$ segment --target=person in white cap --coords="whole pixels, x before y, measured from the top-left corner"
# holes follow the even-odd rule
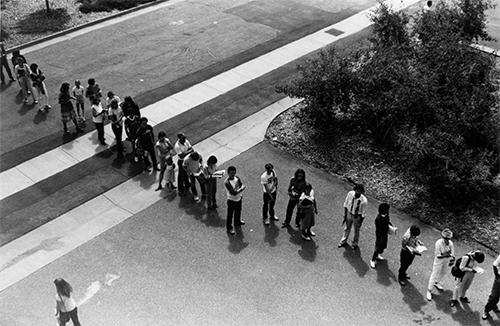
[[[453,232],[449,228],[445,228],[441,233],[442,238],[436,241],[435,246],[435,254],[433,266],[429,281],[428,286],[426,297],[428,301],[432,301],[432,288],[435,287],[438,291],[443,291],[444,289],[441,281],[449,269],[455,262],[455,254],[453,242],[450,240],[453,236]]]

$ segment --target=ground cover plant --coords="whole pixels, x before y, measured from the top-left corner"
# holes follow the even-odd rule
[[[95,12],[103,12],[117,10],[123,10],[131,8],[136,6],[142,4],[155,1],[156,0],[78,0],[81,4],[79,10],[84,13]]]

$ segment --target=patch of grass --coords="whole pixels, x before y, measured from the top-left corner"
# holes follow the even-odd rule
[[[108,12],[114,10],[125,10],[136,6],[142,4],[154,1],[156,0],[78,0],[81,4],[79,10],[84,13],[97,12]]]
[[[18,25],[21,33],[26,34],[39,33],[52,32],[56,32],[67,28],[68,22],[72,19],[68,13],[66,8],[58,8],[56,9],[52,9],[48,12],[43,9],[32,13],[28,15],[20,21],[19,21]]]

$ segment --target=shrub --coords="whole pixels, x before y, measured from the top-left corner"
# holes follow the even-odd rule
[[[80,4],[79,10],[83,13],[97,12],[117,10],[123,10],[131,8],[136,6],[142,4],[155,1],[156,0],[79,0]]]

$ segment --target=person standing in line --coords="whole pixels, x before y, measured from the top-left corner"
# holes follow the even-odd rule
[[[491,317],[489,313],[491,311],[500,312],[498,305],[500,297],[500,270],[499,272],[500,264],[500,254],[493,263],[494,282],[486,305],[485,304],[484,313],[482,316],[482,319],[485,320]]]
[[[139,118],[141,117],[141,115],[139,107],[134,100],[130,96],[126,96],[123,101],[121,105],[122,105],[122,109],[126,117],[127,116],[133,115]]]
[[[0,69],[1,85],[5,84],[5,77],[3,71],[4,67],[9,77],[11,82],[15,81],[15,78],[14,78],[8,63],[7,54],[5,50],[3,41],[1,42],[0,43],[0,51],[1,65]]]
[[[191,191],[194,197],[193,196],[194,201],[199,202],[200,200],[196,187],[196,182],[198,181],[203,198],[206,196],[205,179],[203,175],[202,164],[202,157],[198,152],[194,151],[185,158],[183,162],[183,168],[186,172],[188,174],[191,186]]]
[[[306,179],[305,171],[302,169],[297,169],[295,173],[293,178],[291,178],[288,189],[289,199],[287,206],[286,212],[286,216],[285,220],[282,225],[282,228],[286,228],[290,226],[290,224],[293,213],[294,208],[298,205],[300,195],[303,193],[307,184]],[[299,226],[299,211],[297,208],[296,218],[295,223],[298,228]]]
[[[85,121],[84,110],[84,99],[85,89],[81,84],[80,80],[75,80],[75,85],[72,90],[74,96],[76,100],[76,108],[78,116],[78,120]]]
[[[236,176],[236,168],[233,166],[229,166],[227,170],[228,176],[224,184],[226,189],[227,199],[227,214],[226,225],[227,233],[234,235],[233,222],[235,227],[240,226],[246,223],[241,219],[242,203],[242,194],[246,187],[238,176]]]
[[[65,81],[61,86],[58,101],[60,105],[61,111],[61,120],[63,124],[64,133],[69,133],[67,126],[68,121],[73,121],[76,128],[76,133],[80,133],[84,131],[79,128],[76,118],[76,115],[71,99],[75,99],[69,94],[70,84]]]
[[[15,73],[24,96],[24,103],[28,103],[28,95],[31,94],[33,99],[34,103],[37,103],[35,96],[32,92],[32,85],[30,75],[30,70],[29,66],[25,63],[22,58],[18,58],[17,63],[15,67]]]
[[[390,206],[388,203],[380,203],[378,210],[378,214],[375,220],[376,234],[375,249],[372,258],[370,262],[370,267],[374,269],[376,266],[376,262],[386,260],[381,255],[387,247],[388,238],[389,230],[392,225],[389,214]]]
[[[315,224],[315,215],[317,214],[317,210],[316,201],[314,195],[314,191],[311,184],[307,184],[303,192],[300,196],[298,205],[302,213],[301,226],[301,231],[302,239],[307,241],[311,241],[311,237],[316,235],[311,229]]]
[[[265,165],[265,172],[261,176],[261,182],[263,189],[263,200],[262,213],[263,223],[266,225],[270,225],[270,219],[276,221],[280,220],[275,214],[274,208],[276,200],[277,194],[278,179],[273,166],[270,162]],[[269,212],[269,218],[267,217]]]
[[[92,119],[96,128],[98,137],[98,139],[101,145],[108,145],[105,141],[104,126],[104,117],[106,113],[106,110],[104,110],[101,104],[101,101],[99,97],[95,96],[92,100],[92,107],[91,105],[92,114],[93,118]]]
[[[443,291],[444,289],[442,282],[443,277],[449,269],[455,262],[455,254],[453,242],[450,240],[453,236],[452,232],[449,228],[445,228],[441,233],[442,238],[437,240],[435,244],[435,255],[433,264],[433,268],[431,274],[428,284],[428,289],[426,295],[427,300],[430,301],[432,300],[432,288],[435,287],[438,291]]]
[[[412,225],[405,233],[402,238],[402,247],[400,253],[400,267],[398,273],[398,281],[401,286],[406,286],[408,278],[410,279],[406,272],[412,263],[416,255],[422,255],[417,249],[417,245],[418,246],[423,244],[417,239],[420,234],[420,229],[417,225]]]
[[[210,210],[215,209],[218,207],[216,203],[217,179],[214,174],[217,170],[217,158],[212,155],[208,159],[204,168],[204,176],[206,180],[207,200],[207,209]]]
[[[184,158],[193,151],[193,149],[189,141],[183,133],[178,133],[178,140],[175,144],[174,148],[178,156],[178,183],[177,188],[178,186],[179,195],[182,196],[186,195],[186,192],[190,186],[188,174],[186,172],[183,167]]]
[[[167,161],[170,157],[171,162],[171,153],[173,149],[173,146],[164,131],[160,131],[158,134],[158,140],[155,145],[157,150],[160,163],[160,171],[158,189],[157,187],[156,191],[163,189],[162,184],[165,172],[167,168]],[[171,180],[167,180],[167,188],[170,190],[175,188]],[[169,179],[168,176],[167,174],[167,179]]]
[[[472,282],[477,271],[477,265],[483,262],[485,258],[484,254],[480,251],[474,251],[465,255],[461,258],[460,262],[456,262],[456,264],[460,263],[459,265],[459,269],[461,272],[461,277],[455,277],[455,287],[450,305],[452,307],[456,306],[459,302],[458,303],[458,299],[465,303],[470,303],[470,300],[466,297],[466,293]]]
[[[21,56],[20,50],[14,50],[12,53],[12,59],[11,57],[12,66],[15,67],[18,63],[18,59],[21,58],[24,64],[27,64],[27,62],[26,58],[22,55]]]
[[[354,225],[354,235],[352,245],[352,249],[357,249],[359,240],[360,230],[362,224],[366,213],[367,199],[364,195],[364,186],[361,184],[356,184],[351,192],[349,191],[344,202],[344,217],[343,224],[345,224],[344,228],[344,232],[342,237],[338,246],[339,248],[344,246],[347,244],[347,240],[350,234],[352,226]]]
[[[49,104],[49,98],[46,86],[44,82],[45,77],[42,71],[41,71],[36,63],[32,63],[30,66],[31,74],[30,72],[30,77],[32,81],[33,89],[35,98],[40,99],[42,96],[44,99],[44,105],[40,106],[39,110],[42,114],[43,112],[47,113],[51,108]],[[36,105],[39,100],[35,100]]]
[[[120,159],[124,157],[123,153],[124,151],[122,142],[123,124],[123,118],[124,116],[120,106],[119,105],[117,100],[113,99],[109,105],[108,113],[108,117],[111,122],[111,127],[113,132],[115,136],[116,141],[117,157]]]
[[[88,98],[90,103],[93,104],[95,99],[99,99],[100,100],[102,96],[101,90],[98,84],[96,83],[94,78],[90,78],[89,80],[88,78],[88,85],[85,92],[85,96]]]
[[[149,172],[149,167],[151,164],[148,158],[147,152],[151,158],[154,171],[159,171],[156,157],[155,148],[155,143],[153,127],[148,124],[148,120],[145,116],[140,119],[140,124],[139,128],[137,132],[138,141],[140,145],[143,150],[143,155],[145,166],[145,171]]]
[[[116,100],[117,103],[119,103],[121,102],[120,98],[116,95],[115,95],[113,91],[109,91],[107,94],[106,101],[106,106],[108,110],[109,110],[111,103],[114,100]]]
[[[78,315],[78,309],[75,301],[72,295],[73,290],[71,286],[68,282],[61,278],[56,278],[54,282],[56,289],[56,317],[60,326],[65,326],[67,322],[71,319],[74,326],[80,326]]]

